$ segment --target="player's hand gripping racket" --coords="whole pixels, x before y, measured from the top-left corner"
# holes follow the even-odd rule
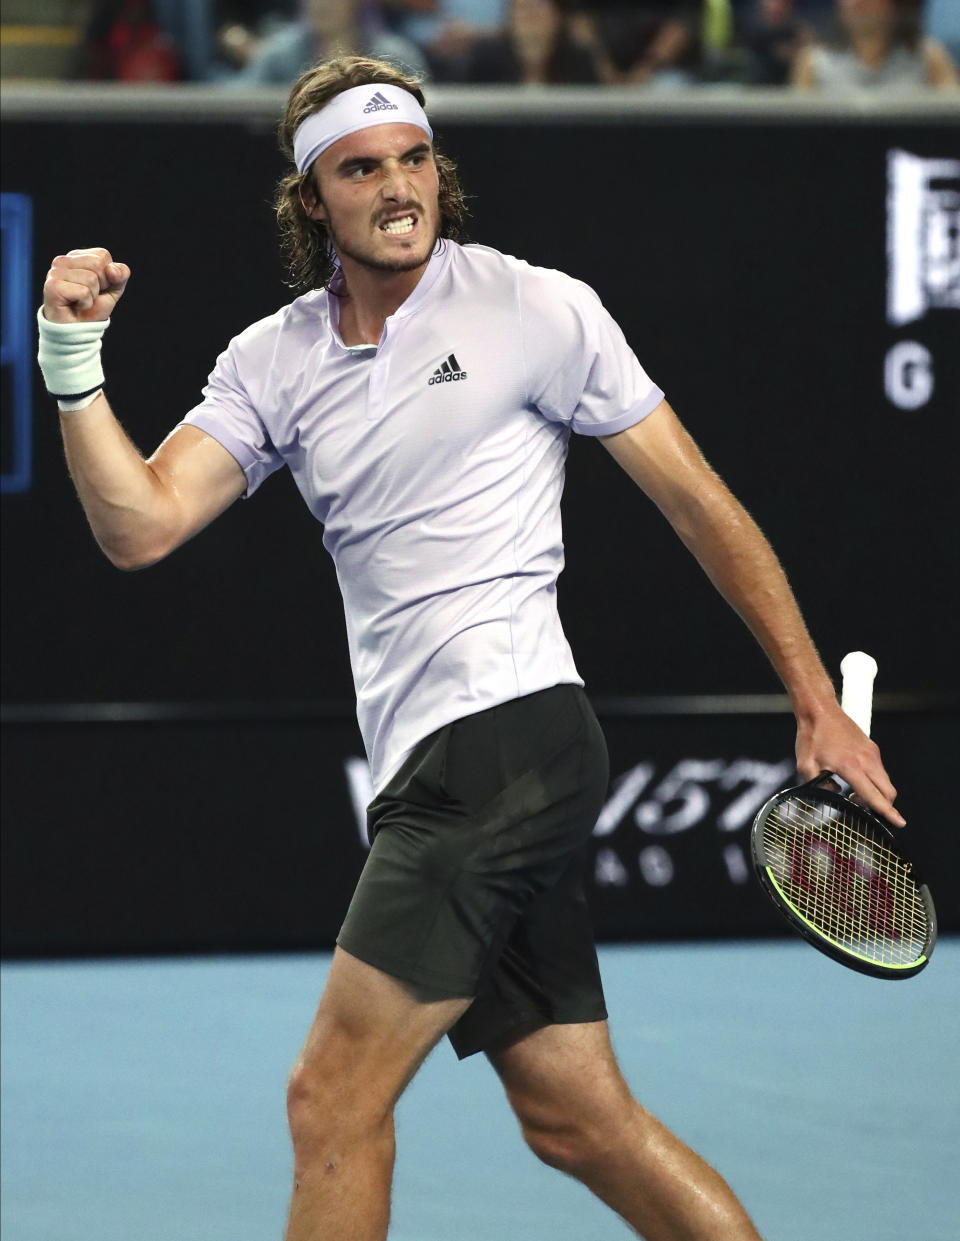
[[[931,895],[910,861],[905,858],[891,828],[871,810],[830,787],[833,773],[825,772],[811,782],[776,794],[757,814],[751,833],[751,849],[754,866],[762,887],[791,926],[822,952],[852,969],[878,977],[895,979],[913,976],[927,964],[936,942],[936,915]],[[842,660],[842,708],[869,736],[876,662],[869,656],[855,651]]]

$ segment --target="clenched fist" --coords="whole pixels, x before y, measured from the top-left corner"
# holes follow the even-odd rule
[[[46,320],[56,323],[89,322],[108,320],[132,273],[127,265],[113,261],[109,251],[101,247],[77,249],[55,258],[47,275],[43,291],[43,315]]]

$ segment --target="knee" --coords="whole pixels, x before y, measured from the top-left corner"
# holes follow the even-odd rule
[[[316,1128],[319,1120],[330,1113],[329,1106],[332,1101],[329,1086],[304,1060],[299,1059],[287,1078],[286,1105],[288,1123],[296,1143],[299,1134],[310,1128]]]
[[[574,1168],[579,1162],[579,1148],[574,1134],[561,1129],[524,1124],[522,1128],[523,1136],[527,1145],[540,1161],[550,1167],[575,1175]]]
[[[392,1127],[392,1105],[378,1097],[377,1092],[348,1058],[336,1055],[331,1047],[326,1054],[298,1060],[287,1080],[286,1103],[288,1123],[295,1152],[306,1157],[333,1144],[340,1147],[373,1140]]]
[[[336,1127],[333,1100],[327,1083],[304,1062],[299,1060],[287,1078],[286,1107],[288,1124],[294,1148],[298,1155],[305,1154],[308,1149],[322,1141],[325,1131],[334,1131]]]
[[[542,1162],[579,1179],[589,1181],[621,1159],[625,1149],[646,1148],[649,1142],[649,1123],[652,1118],[633,1097],[623,1079],[617,1076],[606,1082],[596,1081],[592,1090],[554,1092],[550,1094],[510,1091],[510,1101],[528,1146]]]
[[[541,1162],[578,1179],[583,1179],[608,1162],[617,1148],[617,1124],[613,1120],[601,1121],[556,1116],[552,1117],[540,1116],[521,1121],[523,1136],[528,1146]]]

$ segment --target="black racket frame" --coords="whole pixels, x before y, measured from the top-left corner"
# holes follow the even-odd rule
[[[925,968],[933,952],[937,937],[936,911],[930,891],[917,872],[914,862],[904,851],[900,839],[889,825],[868,807],[851,799],[838,791],[833,773],[824,771],[812,781],[780,791],[767,801],[755,817],[750,835],[751,857],[755,872],[762,888],[789,926],[825,955],[851,969],[873,977],[894,980],[912,977]],[[853,954],[824,938],[787,906],[767,873],[767,860],[762,841],[763,826],[771,813],[783,802],[801,796],[844,811],[851,811],[868,820],[894,852],[909,866],[927,915],[928,931],[922,954],[924,959],[914,966],[901,968],[890,968],[875,964]]]

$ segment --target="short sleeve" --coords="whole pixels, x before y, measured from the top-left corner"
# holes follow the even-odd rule
[[[198,427],[220,443],[237,461],[243,470],[247,481],[245,497],[249,497],[269,474],[282,467],[284,461],[276,449],[241,376],[242,337],[234,339],[219,357],[202,393],[204,400],[186,415],[181,423]]]
[[[662,402],[664,393],[645,373],[619,327],[590,287],[559,272],[530,268],[520,274],[520,315],[528,398],[547,419],[568,425],[577,433],[595,436],[614,434],[642,420]]]

